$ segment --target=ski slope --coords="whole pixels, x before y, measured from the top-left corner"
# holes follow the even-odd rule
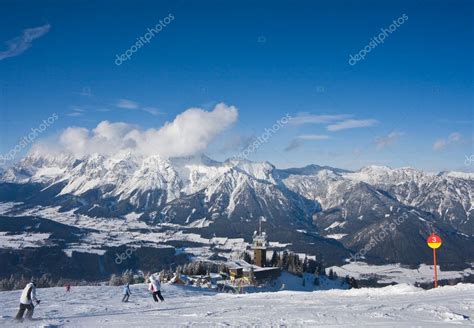
[[[404,326],[441,327],[465,325],[474,325],[474,284],[466,284],[441,287],[436,290],[425,291],[405,284],[376,289],[333,290],[310,292],[290,291],[244,294],[219,294],[201,289],[172,285],[163,285],[164,303],[154,303],[148,293],[145,285],[131,285],[132,294],[129,303],[121,303],[121,287],[98,286],[72,287],[72,292],[67,295],[64,288],[38,289],[38,298],[43,301],[35,310],[35,322],[15,323],[12,318],[17,310],[20,291],[0,292],[0,327],[189,327],[257,326],[290,327],[327,326],[338,327],[385,327]]]

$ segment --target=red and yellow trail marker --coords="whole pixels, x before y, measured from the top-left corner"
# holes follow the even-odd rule
[[[427,243],[429,247],[433,249],[433,253],[434,271],[434,287],[437,288],[438,286],[437,272],[436,253],[436,249],[440,247],[442,245],[442,241],[440,237],[433,233],[427,238]]]
[[[435,249],[439,248],[442,244],[442,242],[441,238],[437,235],[433,233],[427,239],[427,243],[430,248]]]

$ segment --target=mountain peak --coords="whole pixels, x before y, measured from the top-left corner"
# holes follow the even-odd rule
[[[311,164],[300,168],[290,168],[281,170],[279,171],[283,172],[287,174],[300,175],[315,175],[324,170],[330,171],[337,174],[342,173],[347,173],[352,172],[344,169],[342,169],[336,168],[328,166],[322,166],[315,164]]]

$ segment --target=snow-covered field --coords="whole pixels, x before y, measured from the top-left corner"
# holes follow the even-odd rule
[[[416,269],[411,269],[405,268],[399,264],[375,265],[370,265],[363,262],[351,262],[340,267],[334,266],[327,269],[332,269],[341,277],[348,275],[357,279],[376,278],[379,283],[389,284],[392,283],[405,283],[410,284],[431,282],[433,279],[433,266],[422,264]],[[438,279],[440,280],[461,278],[474,274],[474,263],[472,263],[470,268],[468,268],[462,271],[442,271],[438,265]]]
[[[73,287],[71,293],[66,294],[64,288],[38,289],[38,297],[42,302],[35,311],[36,321],[21,324],[13,322],[12,318],[17,310],[20,291],[0,292],[0,326],[5,327],[179,327],[187,326],[196,327],[248,326],[271,327],[305,327],[309,326],[364,327],[370,326],[379,327],[440,327],[466,325],[474,325],[474,284],[462,284],[425,291],[405,284],[376,289],[335,290],[311,292],[285,291],[234,295],[230,294],[218,294],[202,289],[178,286],[163,285],[164,303],[154,304],[144,285],[131,285],[132,295],[129,303],[121,303],[121,288],[105,286],[93,287]]]
[[[14,217],[31,216],[43,217],[56,222],[79,228],[93,229],[99,231],[90,233],[78,243],[69,246],[63,251],[70,256],[73,251],[89,253],[102,254],[106,251],[105,247],[115,247],[128,244],[143,245],[154,247],[164,247],[166,243],[176,241],[195,242],[205,245],[201,247],[186,247],[180,251],[190,254],[195,260],[206,259],[215,253],[209,249],[211,245],[218,246],[221,251],[218,255],[223,257],[232,258],[239,258],[241,253],[249,244],[242,238],[203,238],[199,234],[186,232],[190,228],[195,228],[196,223],[184,226],[175,224],[165,224],[161,225],[172,229],[165,231],[151,227],[137,219],[138,214],[134,213],[128,214],[125,220],[117,218],[90,217],[85,215],[75,214],[73,210],[66,212],[60,212],[58,207],[46,207],[38,206],[25,210],[11,210],[22,203],[0,202],[0,214]],[[39,247],[51,244],[48,234],[10,234],[0,233],[0,246],[13,249],[28,247]],[[278,247],[283,247],[289,244],[280,244],[275,242],[271,246]],[[131,231],[140,229],[146,232]]]

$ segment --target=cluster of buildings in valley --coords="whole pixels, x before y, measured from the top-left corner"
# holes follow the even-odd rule
[[[212,288],[221,291],[230,291],[235,292],[246,286],[251,286],[260,285],[269,282],[278,278],[281,274],[282,269],[279,267],[267,267],[267,252],[269,245],[266,234],[260,227],[258,232],[254,233],[252,246],[253,254],[253,264],[241,259],[237,260],[222,262],[220,264],[223,269],[220,273],[209,273],[204,276],[198,275],[194,276],[190,275],[181,275],[177,274],[168,281],[174,284],[190,285]]]

